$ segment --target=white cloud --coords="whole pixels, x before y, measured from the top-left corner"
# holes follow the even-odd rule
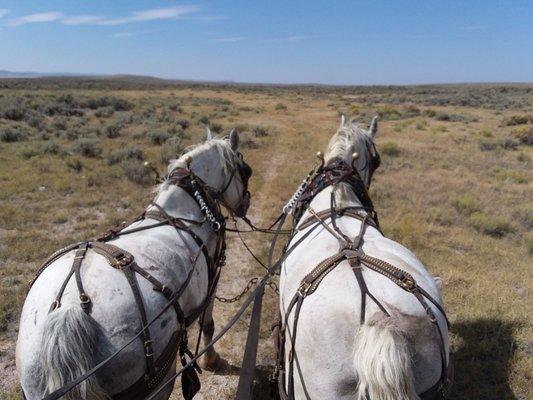
[[[214,40],[215,43],[231,43],[238,42],[242,41],[246,39],[245,37],[227,37],[225,38],[219,38]]]
[[[314,35],[293,35],[295,36],[282,37],[276,38],[266,39],[259,41],[262,43],[275,43],[294,42],[299,42],[311,39],[317,38],[320,36]]]
[[[125,38],[133,36],[133,33],[129,32],[120,32],[112,35],[113,37],[118,38]]]
[[[199,6],[189,5],[181,6],[163,8],[159,8],[147,10],[143,11],[133,12],[131,17],[128,19],[132,21],[145,21],[163,19],[167,19],[178,18],[182,16],[196,12],[199,10]]]
[[[32,23],[57,21],[66,25],[106,25],[110,26],[126,24],[130,23],[169,19],[177,19],[199,11],[200,7],[193,5],[178,6],[163,8],[157,8],[132,12],[129,16],[117,18],[106,16],[85,14],[87,15],[64,15],[58,12],[51,12],[27,15],[11,20],[8,25],[13,26],[17,26]],[[0,8],[0,18],[2,11]]]
[[[474,25],[470,26],[465,26],[460,29],[464,30],[469,31],[475,31],[482,30],[486,27],[478,25],[477,25]]]
[[[1,18],[8,14],[9,12],[9,10],[7,9],[0,8],[0,18]]]
[[[106,20],[106,18],[101,16],[91,15],[75,15],[73,16],[68,16],[62,19],[61,22],[62,23],[66,25],[71,25],[92,24],[97,24]]]
[[[46,12],[44,13],[40,13],[27,15],[22,17],[11,20],[7,25],[14,26],[18,26],[33,23],[51,22],[59,20],[63,17],[63,14],[59,12]]]

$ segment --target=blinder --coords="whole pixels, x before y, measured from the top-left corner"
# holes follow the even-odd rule
[[[239,159],[235,169],[232,173],[230,178],[224,189],[218,194],[222,195],[226,191],[231,183],[236,172],[238,172],[240,179],[242,183],[243,187],[242,199],[233,211],[238,217],[243,217],[245,216],[250,205],[250,201],[251,195],[248,189],[249,180],[253,173],[252,169],[244,160],[242,153],[236,152],[238,159]]]

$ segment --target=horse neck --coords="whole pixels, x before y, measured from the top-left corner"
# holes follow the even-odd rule
[[[337,209],[348,207],[361,207],[362,203],[361,202],[354,193],[350,186],[345,183],[340,183],[335,191],[335,205]],[[316,211],[329,210],[331,207],[331,194],[334,189],[334,186],[328,186],[314,197],[310,204],[311,207]]]
[[[196,201],[183,189],[175,185],[165,183],[153,201],[160,206],[165,212],[174,217],[180,217],[198,221],[204,218]],[[225,174],[221,167],[220,161],[220,157],[216,149],[212,148],[195,155],[191,164],[191,171],[199,178],[209,186],[219,190],[223,187],[225,180]],[[216,236],[213,231],[209,228],[209,224],[204,224],[200,227],[191,226],[192,230],[199,235],[202,240],[206,243],[212,242]],[[175,167],[186,167],[185,162],[178,161]],[[148,209],[156,209],[153,206]]]

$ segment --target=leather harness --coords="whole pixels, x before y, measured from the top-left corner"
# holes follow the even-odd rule
[[[192,360],[193,354],[188,348],[187,332],[186,328],[202,314],[213,299],[221,268],[225,263],[225,221],[220,208],[221,196],[228,188],[235,174],[234,170],[224,188],[218,191],[208,186],[188,168],[178,167],[171,172],[166,181],[185,190],[196,202],[199,197],[204,200],[204,205],[211,214],[209,216],[216,221],[218,230],[211,226],[217,235],[217,240],[214,255],[210,256],[207,247],[201,238],[187,224],[201,225],[208,220],[208,215],[201,221],[172,217],[155,202],[149,204],[155,208],[144,212],[136,218],[120,227],[92,240],[67,246],[51,255],[40,268],[30,283],[30,287],[48,266],[67,253],[75,251],[74,261],[51,306],[49,312],[53,311],[61,306],[61,300],[67,284],[74,274],[79,295],[80,307],[90,315],[92,302],[84,289],[81,274],[82,263],[88,251],[92,250],[104,257],[110,266],[122,271],[130,286],[139,312],[142,328],[138,335],[143,344],[146,365],[145,374],[128,388],[112,396],[112,400],[140,400],[146,398],[162,381],[167,374],[178,353],[183,366],[187,366],[187,357]],[[108,242],[122,235],[157,227],[169,224],[178,231],[187,232],[198,245],[198,251],[191,259],[191,268],[181,287],[175,290],[162,283],[145,269],[138,265],[132,254]],[[179,328],[174,332],[159,358],[154,359],[153,341],[150,334],[149,324],[142,294],[137,281],[137,275],[149,281],[153,288],[162,294],[175,311]],[[189,315],[185,315],[179,304],[179,298],[186,288],[191,278],[201,253],[208,266],[208,289],[206,297],[200,306]],[[182,390],[185,399],[192,399],[200,388],[197,372],[202,372],[194,362],[182,375]],[[249,202],[248,181],[251,175],[251,169],[241,158],[237,166],[244,189],[243,201],[239,204],[237,214],[245,214]],[[146,219],[159,221],[155,224],[136,228],[124,229],[134,223]]]
[[[340,159],[333,159],[328,165],[320,167],[311,179],[305,191],[299,199],[294,209],[293,230],[289,244],[296,233],[321,225],[340,241],[339,252],[322,260],[310,273],[303,278],[287,309],[283,321],[280,313],[279,320],[274,326],[278,333],[276,337],[277,361],[273,376],[274,384],[277,380],[277,390],[282,400],[294,400],[294,369],[295,347],[299,317],[302,305],[306,297],[314,293],[326,275],[336,268],[343,261],[348,261],[360,288],[361,300],[360,325],[365,323],[366,306],[367,298],[373,301],[385,315],[390,316],[387,310],[369,290],[365,282],[362,271],[366,268],[384,276],[406,291],[414,295],[426,312],[427,316],[438,332],[441,361],[441,376],[438,382],[419,396],[423,400],[439,400],[447,397],[453,375],[451,359],[447,366],[444,340],[430,302],[442,314],[449,327],[449,322],[443,309],[416,281],[411,274],[398,268],[387,262],[366,254],[362,249],[364,235],[367,227],[371,226],[380,231],[379,222],[365,184],[356,169]],[[353,207],[337,208],[335,204],[335,190],[340,182],[347,183],[362,203],[362,207]],[[357,236],[352,240],[337,227],[336,219],[340,217],[349,217],[361,220],[361,227]],[[310,206],[310,202],[317,194],[328,186],[333,186],[331,198],[331,209],[315,212]],[[288,370],[285,372],[285,334],[290,313],[294,311],[294,317],[291,334],[291,350],[288,356]],[[371,160],[369,166],[371,176],[380,161]],[[299,221],[306,210],[312,215],[303,221]],[[377,151],[372,155],[379,160]],[[325,223],[329,218],[331,226]]]

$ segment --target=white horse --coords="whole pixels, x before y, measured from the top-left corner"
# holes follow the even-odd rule
[[[28,400],[40,399],[86,372],[107,356],[113,353],[136,334],[142,328],[139,313],[131,288],[121,271],[111,267],[103,256],[89,249],[81,267],[84,290],[93,302],[90,315],[82,310],[74,276],[70,279],[62,297],[60,307],[49,313],[50,306],[54,300],[73,263],[74,251],[68,252],[46,268],[31,287],[22,310],[16,353],[16,363],[23,391]],[[203,303],[208,292],[208,269],[205,258],[199,253],[199,245],[188,232],[178,231],[168,224],[118,237],[108,242],[133,254],[138,265],[147,270],[162,283],[173,290],[180,288],[187,278],[197,256],[197,263],[184,292],[178,301],[186,317]],[[208,185],[221,192],[221,199],[229,209],[242,206],[248,176],[243,178],[239,172],[245,164],[238,150],[239,138],[235,131],[226,139],[213,139],[208,131],[208,139],[169,165],[169,174],[179,167],[184,168],[191,159],[190,170]],[[145,349],[141,340],[136,340],[108,364],[69,393],[65,398],[93,400],[107,399],[129,387],[146,373]],[[164,181],[157,189],[154,202],[171,216],[199,221],[205,218],[197,202],[180,187]],[[177,317],[172,306],[149,328],[156,359],[162,352],[172,333],[177,331]],[[146,280],[138,276],[138,281],[149,322],[165,306],[167,299]],[[207,221],[200,225],[187,224],[207,247],[209,255],[213,256],[217,236]],[[212,339],[214,328],[211,303],[206,312],[203,326],[204,344]],[[155,219],[148,218],[129,225],[125,231],[158,223]],[[218,354],[211,348],[204,359],[206,365],[211,366],[218,361]],[[168,400],[173,388],[168,385],[156,398]],[[163,383],[175,372],[175,359]],[[147,210],[156,210],[153,205]]]
[[[294,315],[294,309],[289,315],[285,333],[285,372],[287,372],[290,356],[294,355],[294,399],[413,400],[437,382],[441,376],[441,358],[438,333],[418,299],[382,275],[362,266],[362,273],[369,290],[389,313],[389,318],[370,298],[366,305],[366,322],[361,326],[361,290],[348,261],[344,260],[325,277],[313,294],[306,297],[302,304],[298,322],[294,350],[291,345]],[[280,281],[280,311],[284,320],[289,304],[297,292],[302,279],[314,269],[320,261],[339,252],[339,242],[324,226],[319,226],[290,254],[282,266]],[[440,278],[434,279],[415,255],[402,245],[384,237],[374,226],[366,228],[362,249],[366,254],[385,261],[410,273],[415,280],[441,305]],[[370,185],[372,170],[369,166],[377,130],[377,119],[373,120],[369,131],[361,129],[351,121],[346,124],[343,116],[339,129],[331,139],[325,162],[338,158],[351,165],[354,151],[360,154],[355,166],[366,186]],[[347,184],[341,182],[335,194],[337,207],[361,206],[361,202]],[[361,220],[345,216],[336,218],[338,228],[352,238],[356,237],[361,227]],[[309,205],[317,212],[330,209],[332,185],[315,196]],[[431,304],[443,338],[447,363],[449,355],[448,332],[445,317]],[[308,231],[309,227],[297,233],[291,240],[289,247]],[[311,214],[307,210],[300,221],[304,221]],[[332,220],[325,220],[330,227]],[[288,390],[287,378],[284,390]]]

